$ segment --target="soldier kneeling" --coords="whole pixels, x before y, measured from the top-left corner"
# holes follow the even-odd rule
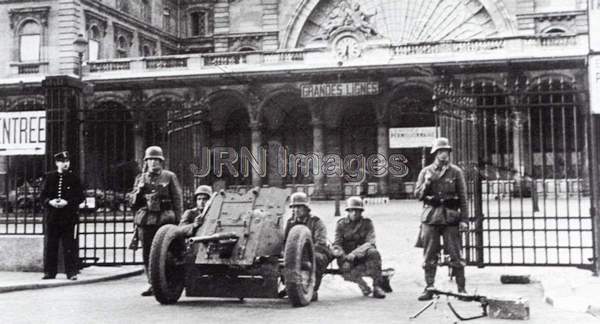
[[[196,190],[194,194],[194,199],[196,203],[196,207],[191,209],[187,209],[183,214],[181,220],[179,224],[181,230],[185,235],[187,237],[193,236],[195,232],[198,228],[202,226],[204,220],[203,215],[206,205],[208,201],[211,197],[213,192],[211,187],[206,185],[200,185]]]
[[[372,293],[374,298],[385,298],[385,293],[381,286],[385,283],[382,274],[382,264],[381,257],[376,248],[374,227],[371,220],[362,216],[364,209],[363,202],[360,197],[351,197],[347,199],[347,217],[338,220],[335,235],[335,240],[333,246],[333,254],[337,259],[338,264],[345,280],[354,282],[358,284],[364,296],[368,296]],[[364,275],[373,278],[373,290],[371,290],[363,278]]]

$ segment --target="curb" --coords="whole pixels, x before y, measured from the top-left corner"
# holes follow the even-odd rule
[[[89,284],[121,279],[138,275],[143,274],[144,270],[142,269],[102,277],[95,278],[79,280],[75,281],[55,282],[43,283],[27,284],[15,285],[0,287],[0,293],[5,293],[17,291],[28,290],[51,288],[57,287],[79,285]]]

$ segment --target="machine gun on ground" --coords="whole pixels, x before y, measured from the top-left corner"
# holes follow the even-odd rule
[[[488,306],[489,304],[487,296],[478,295],[474,295],[454,293],[449,291],[444,291],[433,288],[427,290],[434,294],[434,299],[425,306],[415,314],[409,317],[410,320],[416,318],[433,305],[437,303],[441,295],[445,295],[450,297],[454,297],[462,301],[471,302],[479,302],[482,308],[482,314],[470,317],[464,317],[460,315],[449,301],[447,302],[448,306],[452,312],[459,320],[464,321],[476,319],[488,316]]]
[[[514,319],[525,320],[529,319],[529,305],[527,299],[519,298],[508,299],[504,298],[491,297],[474,294],[473,295],[456,293],[432,288],[428,289],[434,296],[435,298],[408,319],[416,318],[433,305],[437,303],[442,295],[456,298],[461,301],[470,302],[479,302],[482,309],[481,315],[466,317],[461,316],[450,302],[447,302],[448,306],[454,315],[461,321],[466,321],[486,317],[501,319]]]

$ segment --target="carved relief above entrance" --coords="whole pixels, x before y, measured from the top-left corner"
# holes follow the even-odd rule
[[[284,44],[289,47],[305,47],[310,43],[316,41],[331,41],[342,31],[350,31],[367,41],[371,39],[385,39],[395,44],[430,42],[436,42],[444,40],[463,40],[477,38],[486,38],[513,34],[513,23],[501,0],[339,0],[303,0],[296,11],[297,16],[289,23],[284,35]]]

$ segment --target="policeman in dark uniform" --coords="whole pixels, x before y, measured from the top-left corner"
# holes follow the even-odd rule
[[[64,151],[53,155],[57,169],[47,174],[39,197],[46,209],[45,228],[44,273],[43,279],[55,279],[57,272],[57,261],[59,242],[62,241],[65,272],[68,279],[77,281],[78,265],[78,250],[76,241],[79,204],[84,201],[83,189],[79,179],[70,169],[69,153]]]
[[[165,224],[178,224],[183,210],[183,205],[182,190],[176,175],[172,172],[163,168],[164,158],[162,149],[157,146],[151,146],[146,149],[144,160],[146,165],[144,169],[148,171],[142,173],[136,178],[133,190],[130,196],[132,209],[136,209],[134,222],[137,227],[138,235],[142,242],[143,260],[147,275],[149,281],[148,262],[153,238],[160,227]],[[146,291],[142,292],[142,296],[153,296],[153,290],[151,285]]]
[[[311,214],[309,204],[308,196],[302,192],[296,192],[290,196],[290,207],[292,210],[292,217],[287,221],[285,229],[285,239],[293,226],[301,224],[307,226],[311,232],[314,246],[315,262],[315,272],[316,278],[313,293],[311,301],[318,301],[318,291],[324,273],[332,259],[330,249],[327,240],[327,230],[322,220],[318,217]]]
[[[347,199],[347,203],[346,210],[349,214],[337,222],[335,238],[333,245],[333,256],[336,257],[343,276],[345,280],[357,283],[363,294],[367,296],[373,293],[373,298],[385,298],[385,293],[382,287],[383,282],[381,257],[376,248],[375,233],[374,227],[371,220],[362,216],[364,209],[363,200],[359,197],[354,196]],[[370,289],[362,277],[367,276],[373,278],[373,290]]]
[[[439,238],[443,236],[444,248],[445,252],[450,256],[450,266],[455,277],[459,293],[466,293],[465,286],[465,274],[464,270],[465,262],[461,255],[462,249],[460,231],[468,231],[468,207],[466,197],[466,181],[462,170],[454,164],[450,163],[449,156],[451,147],[447,138],[440,137],[435,140],[430,154],[435,154],[435,159],[433,163],[427,166],[420,172],[415,189],[415,196],[424,203],[424,209],[421,218],[421,228],[420,239],[423,249],[424,261],[423,265],[426,287],[423,293],[419,296],[417,300],[431,300],[434,296],[428,289],[434,286],[436,271],[441,247]]]
[[[202,225],[204,220],[202,216],[205,208],[208,201],[211,197],[213,192],[211,187],[206,185],[200,185],[195,191],[194,195],[194,199],[196,203],[196,207],[191,209],[187,209],[183,214],[180,221],[179,225],[187,237],[192,236],[197,229]]]

